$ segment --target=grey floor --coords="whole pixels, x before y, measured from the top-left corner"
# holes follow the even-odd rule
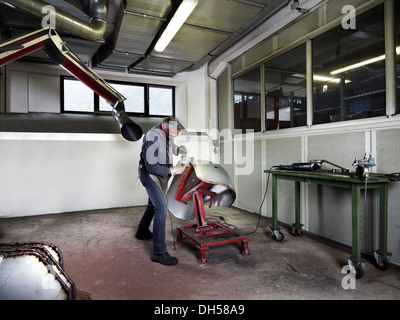
[[[349,254],[346,250],[326,244],[305,233],[300,237],[291,236],[288,229],[281,229],[285,237],[281,243],[271,239],[269,231],[270,219],[262,218],[257,231],[249,235],[249,255],[240,255],[239,244],[235,243],[211,248],[207,253],[208,263],[202,264],[197,261],[198,251],[189,239],[174,244],[176,226],[191,224],[171,217],[167,220],[167,243],[170,254],[179,258],[179,264],[175,266],[164,266],[151,261],[152,241],[139,241],[133,236],[145,207],[130,207],[18,218],[0,219],[0,243],[6,243],[22,241],[42,241],[51,243],[59,247],[63,254],[64,268],[79,290],[89,293],[92,300],[212,300],[217,299],[232,300],[309,300],[400,300],[400,271],[398,266],[393,266],[385,271],[377,269],[370,260],[366,262],[364,278],[356,280],[356,289],[346,289],[342,288],[342,281],[346,274],[342,273],[342,268],[346,265]],[[209,222],[215,215],[224,217],[225,221],[242,233],[252,232],[257,225],[258,217],[235,208],[212,208],[207,210]]]

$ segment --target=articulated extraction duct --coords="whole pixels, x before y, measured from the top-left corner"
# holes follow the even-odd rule
[[[140,139],[143,132],[140,126],[133,122],[126,114],[124,104],[125,97],[124,97],[86,65],[76,56],[71,51],[64,42],[53,29],[41,29],[26,35],[12,39],[6,42],[0,43],[0,67],[18,59],[32,52],[43,49],[51,59],[107,101],[111,105],[114,118],[117,120],[124,138],[130,141],[136,141]]]
[[[55,13],[56,17],[56,30],[67,32],[88,40],[96,40],[101,38],[104,34],[106,30],[108,22],[108,0],[90,0],[89,14],[90,16],[90,22],[84,21],[62,10],[57,8]],[[1,1],[12,5],[18,9],[30,14],[39,18],[43,18],[42,8],[50,4],[40,0],[3,0]]]

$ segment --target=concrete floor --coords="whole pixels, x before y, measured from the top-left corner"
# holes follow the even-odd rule
[[[271,239],[267,226],[271,225],[270,219],[262,218],[258,230],[249,235],[249,255],[241,256],[238,243],[230,244],[211,248],[207,253],[208,264],[200,264],[197,260],[197,250],[189,238],[173,246],[176,233],[172,232],[171,221],[174,231],[177,225],[186,225],[192,222],[178,220],[172,217],[167,220],[167,243],[170,254],[179,258],[179,264],[175,266],[165,266],[151,262],[152,241],[139,241],[133,236],[145,207],[131,207],[19,218],[0,219],[0,243],[23,241],[44,241],[54,244],[61,249],[64,259],[64,269],[74,282],[77,288],[90,294],[93,300],[124,300],[128,299],[141,300],[272,300],[290,299],[299,300],[311,299],[318,300],[400,300],[400,272],[398,266],[393,266],[383,272],[367,260],[364,278],[356,280],[356,289],[342,289],[342,279],[347,275],[340,271],[347,263],[348,252],[339,248],[328,245],[304,234],[300,237],[291,236],[288,229],[281,229],[285,237],[281,243]],[[257,225],[258,217],[234,208],[208,208],[206,214],[223,216],[227,223],[234,225],[243,234],[252,232]]]

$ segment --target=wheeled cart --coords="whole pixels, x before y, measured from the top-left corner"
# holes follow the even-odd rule
[[[194,242],[199,251],[199,263],[206,263],[206,252],[210,247],[240,242],[240,253],[247,256],[249,238],[222,224],[215,222],[207,222],[204,206],[204,202],[209,201],[209,207],[215,204],[218,206],[230,206],[233,202],[235,198],[235,194],[228,181],[225,180],[227,176],[223,168],[215,164],[203,165],[192,165],[179,177],[173,183],[169,190],[170,200],[172,193],[174,202],[169,208],[173,212],[179,211],[178,218],[196,218],[197,223],[189,226],[177,226],[177,240],[180,242],[186,238],[188,238]],[[181,210],[176,210],[179,205]],[[194,209],[189,211],[188,207]]]

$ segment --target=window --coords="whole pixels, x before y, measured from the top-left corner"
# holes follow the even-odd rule
[[[133,84],[129,83],[108,81],[109,84],[123,96],[127,99],[124,101],[125,111],[129,114],[149,116],[167,116],[174,115],[175,111],[174,94],[174,87],[170,86],[161,86],[146,84]],[[61,77],[62,103],[62,112],[85,113],[106,114],[111,112],[111,107],[107,101],[100,97],[85,85],[81,82],[71,77]]]
[[[116,84],[111,84],[113,88],[123,95],[126,99],[124,102],[126,112],[139,113],[145,113],[145,86],[134,85]],[[111,106],[107,102],[107,101],[100,97],[100,101],[99,108],[100,111],[111,111]]]
[[[235,79],[234,80],[234,129],[242,129],[242,133],[246,131],[246,129],[251,129],[257,132],[261,131],[261,92],[260,69],[256,68]]]
[[[306,49],[304,44],[270,61],[264,65],[265,75],[265,101],[266,105],[265,112],[265,130],[273,130],[291,127],[302,126],[306,125]]]
[[[313,40],[313,88],[314,92],[313,101],[313,123],[318,124],[331,122],[373,117],[386,115],[385,74],[385,62],[384,21],[383,4],[357,17],[356,24],[356,29],[345,29],[340,25],[319,36]]]
[[[62,88],[64,95],[63,111],[80,112],[94,112],[94,92],[89,88],[81,82],[73,79],[64,79]],[[74,93],[72,94],[65,94],[66,93]]]
[[[264,125],[266,131],[307,125],[307,119],[312,120],[312,124],[320,124],[385,116],[388,110],[392,111],[393,107],[387,105],[386,94],[385,26],[384,3],[356,16],[356,29],[346,28],[341,24],[310,40],[312,50],[310,59],[306,59],[306,43],[262,64],[263,68],[257,67],[233,79],[234,99],[234,128],[243,130],[252,129],[259,132]],[[396,49],[396,68],[395,72],[396,76],[396,100],[395,113],[400,115],[400,1],[394,1]],[[307,60],[312,70],[312,89],[312,94],[307,95],[306,80]],[[260,70],[264,70],[264,77],[260,77]],[[265,97],[261,97],[261,92],[265,92]],[[312,110],[307,109],[307,100],[309,108],[312,105]],[[260,104],[265,101],[265,108]],[[265,110],[265,114],[261,114],[261,110]]]
[[[153,86],[149,88],[149,115],[164,115],[168,116],[173,114],[173,92],[170,88],[166,87],[155,87]]]

